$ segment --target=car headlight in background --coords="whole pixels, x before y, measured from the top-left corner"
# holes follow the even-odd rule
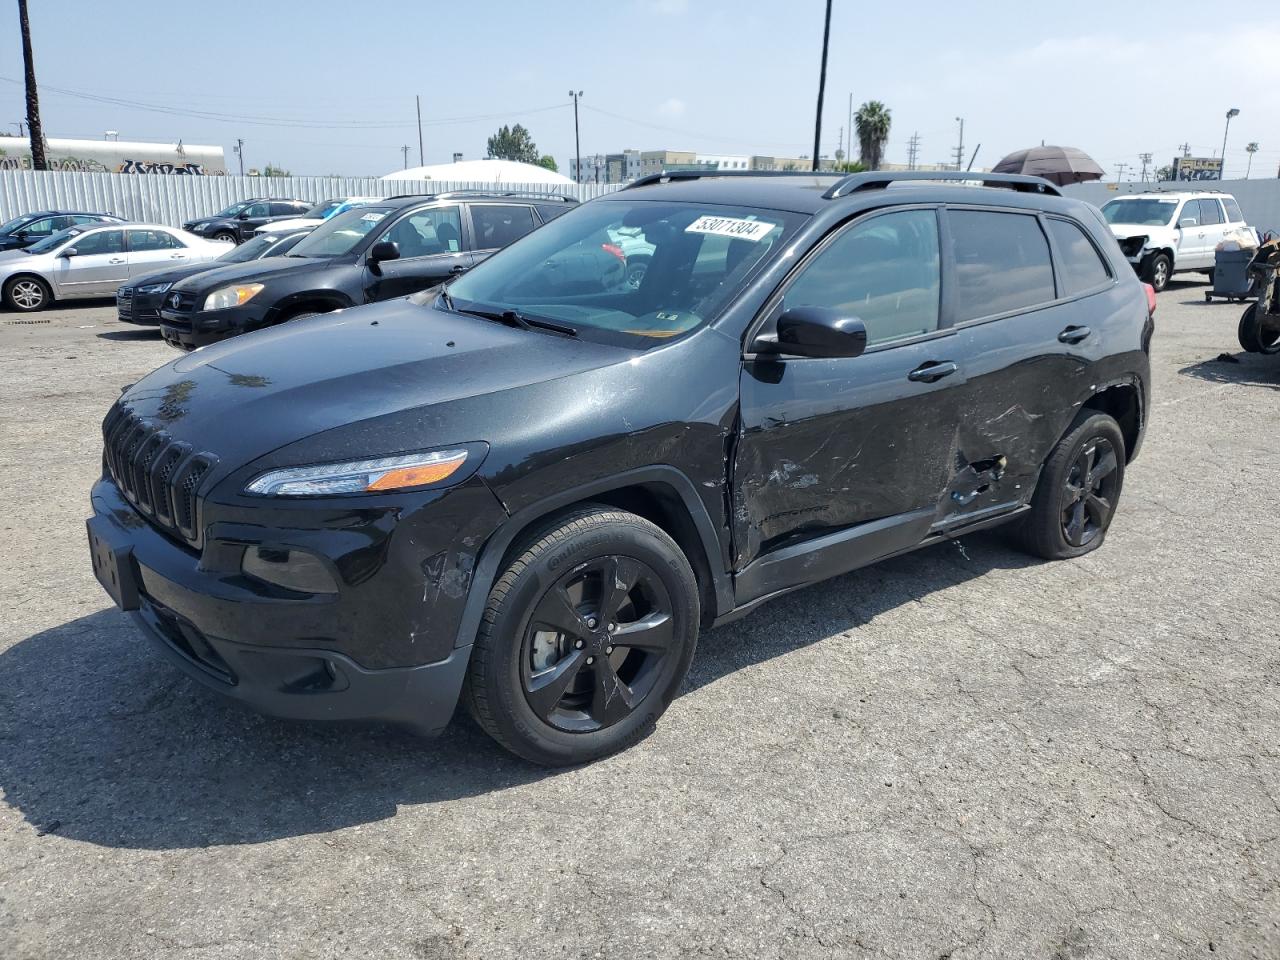
[[[267,496],[321,496],[341,494],[387,492],[434,484],[453,476],[468,460],[469,450],[460,448],[397,456],[273,470],[257,477],[248,484],[245,493]]]
[[[221,288],[208,295],[202,309],[208,311],[232,308],[246,303],[260,292],[265,286],[260,283],[240,285],[234,285]]]
[[[156,283],[137,286],[133,291],[137,294],[157,294],[167,292],[173,285],[172,281],[164,283]]]

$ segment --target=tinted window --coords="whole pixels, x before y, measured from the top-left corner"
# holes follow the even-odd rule
[[[305,211],[305,205],[290,202],[279,202],[270,204],[271,216],[293,216],[301,214]]]
[[[58,230],[63,229],[71,224],[59,226],[55,225],[64,218],[45,217],[31,222],[22,228],[22,232],[28,237],[39,238],[47,237]]]
[[[271,215],[270,211],[272,205],[268,203],[255,203],[246,208],[243,212],[249,217],[263,217]]]
[[[1048,219],[1047,224],[1057,252],[1059,272],[1065,294],[1072,295],[1094,289],[1110,279],[1110,272],[1097,250],[1080,227],[1071,222],[1055,219]]]
[[[440,254],[455,253],[461,251],[461,229],[459,208],[455,206],[433,208],[416,212],[399,220],[379,240],[397,242],[401,259]]]
[[[102,230],[76,238],[74,245],[78,256],[119,253],[124,250],[124,230]]]
[[[1224,222],[1222,211],[1220,205],[1216,199],[1200,199],[1201,220],[1200,221],[1201,225],[1209,225],[1220,224]]]
[[[1228,221],[1233,223],[1244,222],[1244,218],[1241,210],[1237,202],[1232,198],[1228,197],[1223,200],[1225,207]]]
[[[1051,301],[1056,297],[1047,241],[1035,217],[1026,215],[971,211],[950,211],[948,215],[956,277],[955,303],[958,323]]]
[[[536,206],[541,219],[544,223],[549,221],[573,208],[574,205],[567,203],[562,203],[558,204],[540,204]]]
[[[474,249],[485,249],[505,247],[531,231],[535,225],[531,207],[526,206],[477,204],[471,206],[472,223],[475,233]]]
[[[66,225],[86,225],[100,222],[102,218],[92,215],[75,215],[69,219],[73,222]]]
[[[783,299],[787,307],[810,305],[828,307],[863,320],[870,344],[896,340],[936,330],[939,322],[940,261],[936,217],[932,210],[917,210],[886,214],[847,229],[806,265]]]
[[[181,242],[166,232],[153,230],[130,230],[129,235],[130,249],[138,252],[180,248],[184,246]]]

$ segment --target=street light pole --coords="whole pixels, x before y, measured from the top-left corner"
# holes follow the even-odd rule
[[[573,98],[574,108],[575,144],[575,182],[580,184],[582,180],[581,160],[580,153],[579,120],[578,102],[583,93],[581,90],[576,91],[570,90],[569,95]]]
[[[1238,108],[1230,108],[1226,114],[1226,124],[1224,130],[1224,134],[1221,158],[1222,158],[1222,165],[1220,172],[1219,180],[1224,179],[1225,171],[1225,156],[1228,132],[1231,119],[1239,115],[1240,111]]]
[[[820,166],[820,148],[822,115],[828,56],[829,37],[832,8],[832,0],[826,0],[824,31],[816,114],[814,145],[812,159],[812,170],[816,172]]]

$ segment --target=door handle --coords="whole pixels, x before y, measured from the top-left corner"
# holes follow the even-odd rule
[[[449,274],[456,275],[464,273],[469,268],[465,265],[459,264],[450,268]]]
[[[169,259],[179,260],[186,259],[186,255],[182,254],[172,254]]]
[[[1087,326],[1079,326],[1073,325],[1067,327],[1060,332],[1057,339],[1062,343],[1073,344],[1079,343],[1087,338],[1091,335],[1091,329]]]
[[[123,263],[126,261],[122,258],[112,258],[107,261],[111,264],[118,264]]]
[[[948,361],[943,362],[935,361],[928,361],[910,372],[907,376],[910,381],[931,383],[957,372],[958,364]]]

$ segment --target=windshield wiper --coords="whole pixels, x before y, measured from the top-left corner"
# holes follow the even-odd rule
[[[480,309],[469,306],[460,308],[453,306],[452,298],[442,291],[442,295],[448,297],[446,305],[455,312],[479,317],[522,329],[544,329],[574,337],[578,336],[576,328],[547,319],[528,316],[513,309],[498,310]]]

